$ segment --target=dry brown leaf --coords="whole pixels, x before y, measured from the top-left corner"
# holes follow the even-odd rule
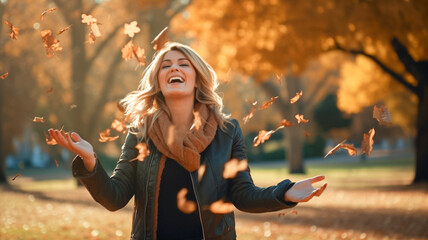
[[[55,139],[51,138],[49,134],[45,133],[45,140],[48,145],[56,145],[58,144]]]
[[[111,132],[110,128],[108,129],[107,129],[99,134],[99,142],[103,142],[102,143],[110,141],[114,141],[118,139],[120,137],[118,136],[110,136],[110,130]]]
[[[260,109],[268,109],[270,106],[271,105],[280,97],[278,96],[274,96],[276,97],[271,97],[271,99],[262,103],[260,107]]]
[[[286,119],[284,119],[278,124],[277,125],[277,129],[274,131],[276,131],[281,128],[288,127],[290,127],[294,125],[294,124]]]
[[[33,122],[40,123],[44,123],[44,117],[34,117]]]
[[[126,123],[123,121],[115,119],[112,123],[111,125],[111,129],[113,129],[118,132],[122,133],[126,133]]]
[[[62,47],[59,46],[59,40],[55,38],[50,30],[44,30],[40,32],[44,46],[45,47],[47,56],[50,57],[56,52],[62,51]]]
[[[301,90],[298,94],[297,92],[296,95],[292,98],[290,99],[290,103],[293,104],[298,101],[301,97],[303,93]]]
[[[138,27],[137,26],[137,21],[133,21],[129,24],[125,23],[124,26],[124,34],[129,36],[129,37],[133,38],[135,34],[136,33],[140,32],[141,29]]]
[[[135,147],[138,151],[139,152],[136,158],[130,160],[130,161],[134,161],[136,160],[140,161],[144,161],[145,158],[150,155],[150,152],[146,144],[144,143],[138,143]]]
[[[357,151],[353,145],[354,144],[343,144],[342,143],[341,148],[347,150],[349,156],[357,156]]]
[[[95,24],[97,23],[97,19],[93,18],[92,15],[90,15],[82,14],[81,17],[82,17],[82,21],[81,22],[86,24],[89,25]]]
[[[374,128],[373,128],[369,130],[368,134],[365,134],[364,132],[362,143],[361,145],[362,149],[362,154],[364,153],[368,156],[369,156],[373,148],[373,144],[374,142],[373,138],[375,134],[375,132]]]
[[[100,37],[101,35],[99,28],[97,23],[89,25],[91,26],[91,33],[92,33],[94,37]]]
[[[17,40],[17,37],[19,34],[20,29],[14,26],[13,25],[13,24],[6,20],[3,22],[10,28],[9,37],[12,39]]]
[[[4,80],[4,79],[8,77],[8,72],[5,73],[0,76],[0,78]]]
[[[91,31],[89,34],[89,38],[88,42],[92,44],[95,42],[96,38],[101,36],[101,34],[98,25],[101,23],[98,23],[96,18],[95,18],[90,15],[82,14],[81,17],[82,17],[82,21],[81,22],[90,26],[91,27]]]
[[[377,106],[374,106],[373,113],[373,118],[374,118],[378,121],[380,125],[388,125],[392,124],[392,121],[391,116],[389,111],[386,107],[382,106],[378,108]]]
[[[58,8],[53,7],[55,8],[50,8],[42,12],[40,16],[40,19],[43,20],[44,16],[49,13],[50,13],[56,10]]]
[[[22,174],[18,173],[10,180],[14,181],[17,177],[22,176],[20,175]]]
[[[232,159],[225,163],[223,173],[223,177],[224,179],[228,179],[235,178],[238,172],[243,171],[245,171],[248,167],[248,161],[247,159],[239,160],[235,158]]]
[[[126,61],[132,58],[133,56],[133,45],[132,40],[128,42],[121,50],[122,55],[122,59]]]
[[[68,26],[58,31],[57,35],[59,35],[68,30],[71,28],[71,25]]]
[[[209,207],[209,209],[212,213],[217,214],[227,214],[233,212],[234,208],[234,206],[233,204],[229,202],[225,202],[225,201],[221,199],[212,203]]]
[[[304,120],[304,115],[300,114],[296,114],[295,117],[297,120],[299,125],[301,123],[306,123],[310,121],[305,119]]]
[[[96,37],[93,33],[92,30],[89,34],[89,38],[87,42],[87,43],[92,44],[94,44],[96,39]]]
[[[339,150],[341,148],[342,144],[344,144],[346,141],[346,139],[344,140],[331,149],[324,157],[325,159],[328,155],[329,156],[333,154]]]
[[[168,31],[168,27],[165,27],[155,38],[151,43],[153,45],[153,49],[156,51],[158,51],[162,49],[165,45],[165,44],[169,42],[168,36],[167,35]]]
[[[188,192],[188,188],[184,188],[180,190],[177,195],[177,206],[179,210],[186,214],[190,214],[196,211],[197,207],[196,203],[193,201],[189,200],[188,201],[186,196]]]
[[[282,74],[276,74],[276,82],[280,85],[281,85],[283,76]]]
[[[257,106],[257,101],[254,102],[250,104],[252,105],[250,112],[243,118],[244,122],[244,124],[246,124],[248,120],[252,118],[253,117],[255,112],[257,109],[256,104]]]

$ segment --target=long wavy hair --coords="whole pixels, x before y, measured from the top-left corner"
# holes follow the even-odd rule
[[[195,93],[195,104],[198,103],[206,104],[213,112],[221,131],[226,128],[226,123],[230,122],[229,115],[223,114],[223,104],[222,99],[216,91],[219,84],[217,79],[217,75],[211,66],[204,60],[190,47],[176,42],[171,42],[154,55],[152,61],[145,70],[137,90],[131,92],[123,99],[119,102],[125,107],[125,115],[130,122],[129,127],[132,132],[142,141],[148,142],[148,134],[161,111],[165,112],[171,117],[159,85],[158,78],[158,73],[165,54],[170,51],[175,50],[179,51],[184,54],[196,70],[196,82],[198,87]]]

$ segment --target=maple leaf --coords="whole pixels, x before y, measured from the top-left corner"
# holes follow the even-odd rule
[[[57,35],[59,35],[66,31],[70,29],[72,25],[70,25],[58,31]]]
[[[122,59],[126,61],[132,58],[133,56],[133,45],[132,40],[128,42],[121,50],[122,55]]]
[[[305,119],[304,120],[304,115],[298,114],[296,114],[295,117],[297,120],[299,125],[301,123],[306,123],[310,121]]]
[[[164,47],[167,42],[168,44],[169,40],[167,35],[168,29],[168,27],[165,27],[155,38],[151,43],[153,45],[153,49],[156,51],[158,51]]]
[[[42,12],[40,16],[40,18],[42,21],[45,15],[54,11],[58,9],[54,7],[55,8],[50,8]]]
[[[364,153],[368,156],[369,156],[373,148],[373,144],[374,142],[373,138],[375,134],[375,132],[374,128],[373,128],[369,130],[368,134],[365,134],[364,132],[363,139],[361,144],[362,150],[362,154]]]
[[[0,78],[4,80],[4,79],[8,77],[8,72],[5,73],[0,76]]]
[[[228,202],[226,202],[222,199],[212,203],[209,207],[209,209],[212,213],[217,214],[225,214],[233,212],[234,208],[234,206],[232,203]]]
[[[44,118],[42,117],[34,117],[33,122],[40,123],[44,123]]]
[[[55,53],[53,52],[62,51],[62,47],[59,46],[59,40],[55,38],[50,30],[44,30],[40,32],[44,46],[45,47],[47,56],[50,57]]]
[[[138,27],[137,26],[137,21],[133,21],[129,24],[125,23],[124,26],[124,34],[129,36],[129,37],[133,38],[135,34],[136,33],[140,32],[140,28]]]
[[[257,110],[256,105],[257,105],[257,101],[254,102],[250,104],[252,105],[252,106],[250,111],[248,115],[243,118],[244,122],[244,124],[246,124],[248,120],[252,118],[253,117],[256,110]]]
[[[51,138],[51,136],[49,134],[45,133],[45,140],[48,145],[56,145],[58,144],[55,139]]]
[[[122,55],[122,59],[123,59],[126,61],[132,58],[133,57],[135,57],[140,64],[144,66],[145,65],[148,63],[146,61],[144,49],[142,49],[138,46],[134,45],[133,44],[132,40],[126,44],[121,50]]]
[[[137,160],[140,161],[144,161],[145,157],[149,156],[150,154],[150,152],[146,144],[144,143],[138,143],[135,147],[138,151],[139,153],[136,158],[129,160],[130,162],[133,161]]]
[[[14,181],[17,177],[21,176],[21,174],[19,173],[17,174],[10,180]]]
[[[342,144],[344,144],[346,141],[346,139],[344,140],[331,149],[324,157],[325,159],[328,155],[329,156],[333,154],[339,150],[341,148]]]
[[[268,140],[271,136],[271,135],[277,131],[273,130],[267,131],[265,130],[261,130],[260,132],[259,130],[258,136],[256,136],[253,140],[253,147],[256,147]]]
[[[239,160],[235,158],[232,159],[225,163],[223,173],[223,178],[226,179],[231,179],[236,177],[237,173],[241,171],[245,171],[248,167],[248,161],[247,159]]]
[[[119,137],[120,136],[110,136],[110,130],[111,132],[110,128],[108,129],[107,129],[99,134],[100,138],[99,136],[99,142],[103,142],[104,144],[104,142],[113,141],[117,140]]]
[[[81,17],[82,17],[82,21],[80,22],[85,23],[88,25],[96,24],[97,23],[97,19],[93,18],[92,15],[90,15],[82,14]]]
[[[195,212],[197,208],[197,206],[195,202],[190,200],[187,200],[186,196],[188,192],[188,188],[184,188],[180,190],[177,195],[177,208],[181,211],[186,214],[189,214]]]
[[[373,111],[373,118],[374,118],[378,121],[380,125],[388,125],[392,124],[392,121],[391,116],[389,111],[386,107],[382,106],[378,108],[377,106],[374,106]]]
[[[296,95],[292,98],[290,99],[290,103],[293,104],[298,101],[301,97],[303,93],[301,90],[298,94],[297,92]]]
[[[6,20],[4,22],[8,27],[9,25],[10,30],[9,37],[12,39],[17,40],[17,37],[19,33],[20,29],[14,26],[13,25],[13,24]]]
[[[271,97],[271,99],[262,103],[260,107],[260,109],[268,109],[270,105],[271,105],[280,97],[278,96],[274,97]]]

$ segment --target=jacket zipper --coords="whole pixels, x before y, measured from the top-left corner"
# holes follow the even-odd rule
[[[205,238],[204,227],[201,214],[200,206],[197,194],[196,193],[194,181],[191,173],[189,171],[190,178],[192,183],[193,189],[193,190],[195,197],[198,209],[200,223],[201,223],[203,238],[203,239],[207,239]]]
[[[148,191],[149,179],[147,179],[146,186],[145,196],[146,200],[145,201],[145,205],[144,210],[145,208],[144,217],[144,225],[143,223],[144,229],[144,240],[146,237],[146,232],[147,212],[148,196],[149,195]],[[153,160],[154,155],[150,159],[149,167],[148,169],[147,176],[150,177],[150,173],[151,167]]]

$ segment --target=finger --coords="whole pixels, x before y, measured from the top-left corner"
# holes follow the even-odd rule
[[[325,179],[325,176],[321,175],[317,176],[316,176],[310,179],[311,184],[321,181]]]
[[[315,195],[318,197],[321,195],[326,188],[327,187],[327,183],[325,183],[322,187],[318,189]]]
[[[71,138],[76,142],[80,142],[82,139],[79,134],[75,133],[77,132],[72,132],[71,134]]]

